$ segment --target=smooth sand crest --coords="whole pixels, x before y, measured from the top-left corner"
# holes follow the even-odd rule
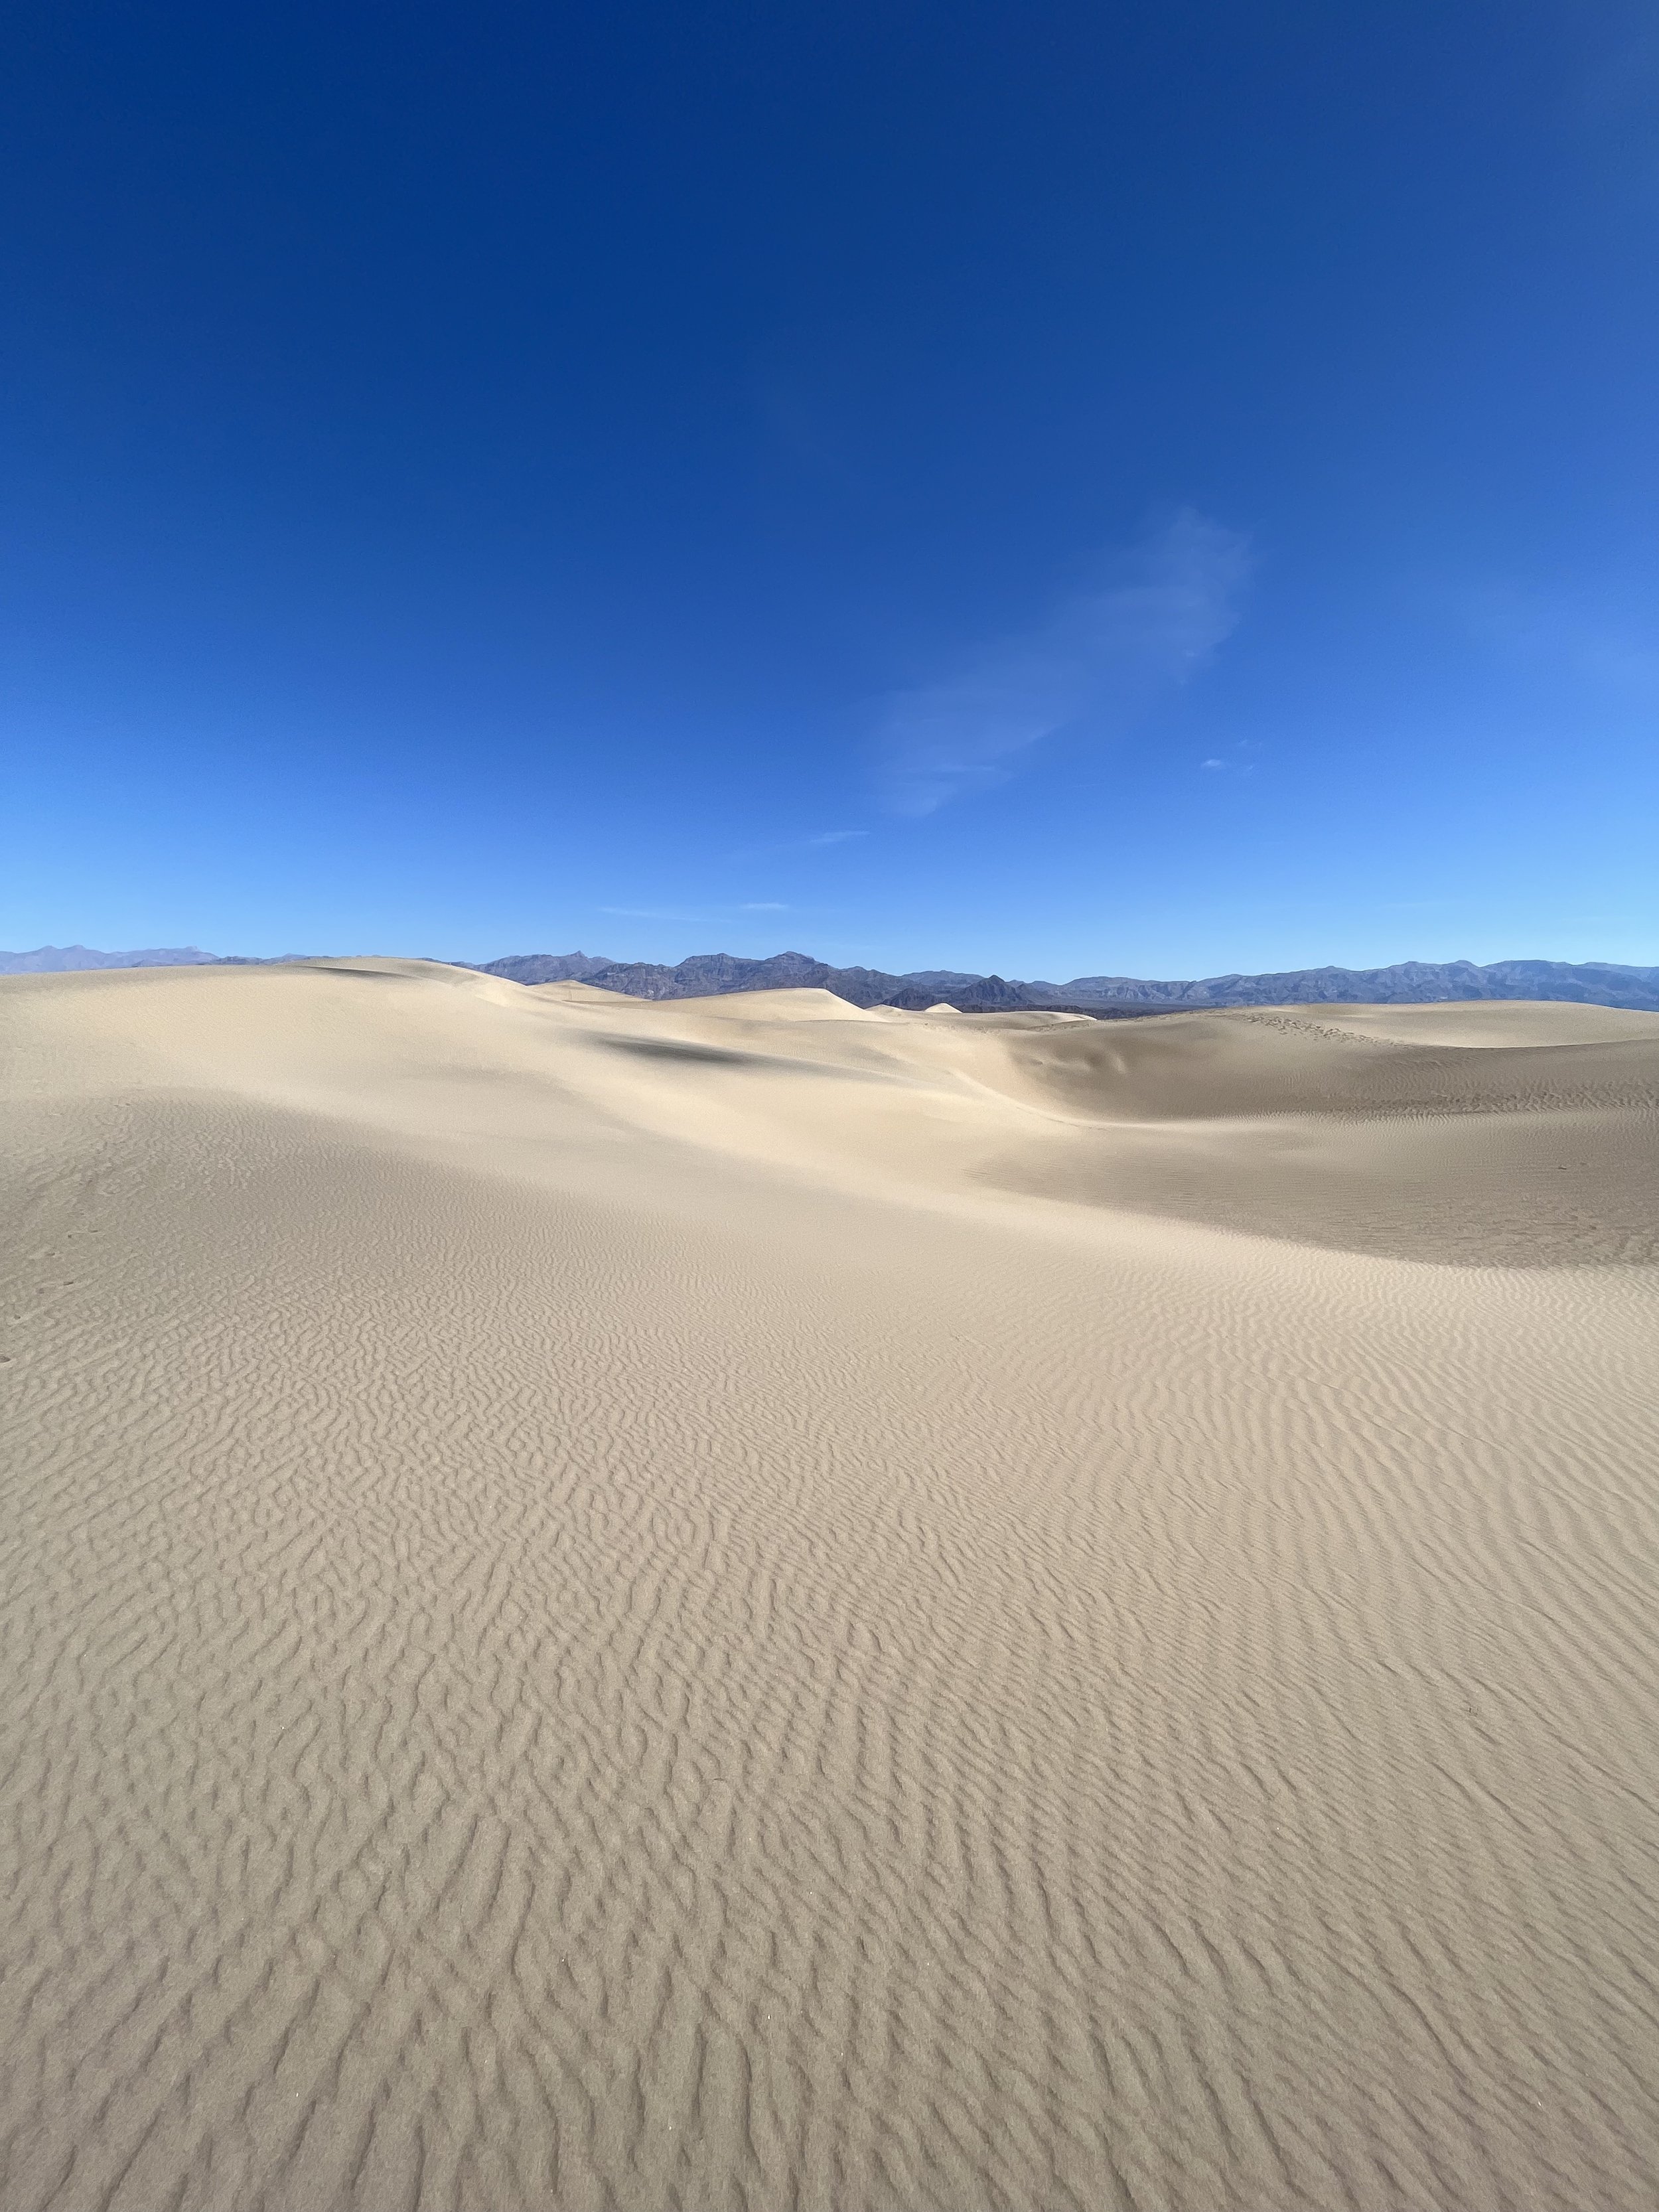
[[[4,1958],[0,2203],[24,2209],[865,2207],[1645,2207],[1659,2197],[1659,1019],[1568,1006],[1255,1009],[1105,1024],[855,1010],[812,991],[654,1006],[566,984],[534,990],[416,962],[10,978],[0,985],[5,1093]]]

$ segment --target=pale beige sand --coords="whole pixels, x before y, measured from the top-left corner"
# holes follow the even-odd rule
[[[408,963],[11,978],[0,986],[6,1093],[3,1639],[0,2201],[7,2209],[664,2208],[1651,2208],[1659,2194],[1659,1020],[1563,1007],[1250,1011],[1109,1024],[856,1011],[813,993],[658,1006]]]

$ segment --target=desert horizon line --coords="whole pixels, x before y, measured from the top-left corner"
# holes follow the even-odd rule
[[[1559,961],[1547,954],[1509,954],[1483,963],[1462,954],[1436,959],[1413,954],[1395,961],[1363,965],[1334,961],[1310,963],[1295,969],[1249,970],[1240,969],[1216,969],[1207,977],[1158,980],[1218,980],[1247,974],[1314,973],[1328,968],[1356,973],[1382,973],[1402,967],[1467,967],[1486,969],[1527,961],[1547,961],[1554,965],[1601,968],[1642,974],[1659,970],[1659,963],[1621,963],[1594,957],[1578,962]],[[679,962],[629,961],[600,955],[586,956],[579,948],[566,955],[534,953],[501,955],[493,963],[452,962],[447,963],[482,970],[492,968],[503,959],[546,957],[592,957],[610,966],[659,965],[673,967],[695,959],[725,958],[763,961],[788,957],[817,958],[792,946],[769,955],[740,955],[716,950],[684,955]],[[1000,974],[1000,970],[960,970],[926,968],[908,970],[871,969],[868,972],[905,975],[952,974]],[[853,969],[861,963],[825,963]],[[1018,979],[1011,976],[1006,980],[1041,981],[1037,978]],[[295,957],[341,957],[320,955]]]
[[[507,954],[488,962],[449,961],[430,954],[290,952],[276,956],[221,955],[191,945],[107,952],[80,945],[0,953],[0,975],[126,970],[176,966],[276,966],[310,959],[422,958],[530,986],[575,981],[641,999],[679,999],[780,988],[822,988],[855,1005],[910,1007],[949,1001],[965,1011],[1109,1007],[1170,1008],[1293,1003],[1420,1002],[1490,998],[1575,1000],[1638,1011],[1659,1011],[1659,967],[1598,960],[1574,963],[1522,956],[1490,962],[1406,960],[1365,969],[1337,964],[1259,971],[1223,970],[1202,977],[1156,978],[1098,972],[1056,981],[943,968],[892,970],[859,964],[839,965],[792,950],[761,957],[715,952],[690,954],[676,963],[619,959],[586,952]]]
[[[490,973],[507,960],[582,959],[606,967],[679,966],[701,959],[730,959],[760,963],[786,958],[817,959],[792,945],[766,955],[737,954],[719,947],[688,953],[677,961],[589,954],[576,947],[563,954],[540,951],[504,953],[487,961],[470,960],[443,953],[376,948],[331,946],[267,955],[213,952],[194,944],[173,947],[100,948],[78,941],[15,950],[0,948],[0,963],[79,954],[100,962],[163,963],[164,955],[176,955],[172,964],[275,964],[321,958],[409,958]],[[1330,969],[1358,974],[1383,974],[1404,968],[1469,968],[1485,971],[1524,962],[1642,975],[1659,972],[1659,963],[1623,962],[1592,956],[1572,962],[1546,953],[1510,953],[1483,963],[1462,953],[1439,957],[1414,954],[1380,963],[1315,962],[1279,969],[1218,968],[1203,975],[1130,978],[1121,971],[1111,971],[1115,981],[1222,981],[1243,976],[1317,973]],[[972,970],[932,967],[893,970],[854,962],[823,962],[828,967],[908,977],[930,975],[1001,975],[1001,969]],[[1003,980],[1036,981],[1046,979],[1008,976]],[[1085,980],[1081,972],[1071,981]]]

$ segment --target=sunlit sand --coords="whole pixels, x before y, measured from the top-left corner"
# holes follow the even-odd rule
[[[478,2208],[1641,2208],[1659,2197],[1659,1018],[1558,1004],[1244,1010],[1120,1022],[858,1010],[813,990],[652,1005],[567,983],[533,989],[423,963],[360,962],[19,977],[0,983],[6,1115],[3,1835],[6,1921],[0,2198],[9,2212]]]

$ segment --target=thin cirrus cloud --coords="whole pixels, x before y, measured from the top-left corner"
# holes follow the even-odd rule
[[[599,912],[611,916],[682,922],[693,922],[702,918],[696,914],[677,909],[643,908],[629,906],[605,905],[599,908]]]
[[[609,916],[701,925],[732,916],[732,913],[780,913],[791,910],[785,902],[744,902],[734,908],[729,906],[700,908],[696,909],[643,908],[635,906],[602,905],[598,911]]]
[[[1626,605],[1600,601],[1595,594],[1498,584],[1461,595],[1466,620],[1474,636],[1517,663],[1551,664],[1588,691],[1650,707],[1659,700],[1659,641],[1650,618]]]
[[[1181,686],[1198,672],[1236,626],[1251,565],[1249,543],[1239,534],[1191,509],[1180,511],[1116,563],[1109,581],[1066,599],[1041,623],[989,649],[945,679],[892,695],[880,721],[878,780],[884,801],[891,812],[916,817],[1007,781],[1034,745],[1063,729],[1092,725],[1106,734],[1118,731],[1162,693]]]

